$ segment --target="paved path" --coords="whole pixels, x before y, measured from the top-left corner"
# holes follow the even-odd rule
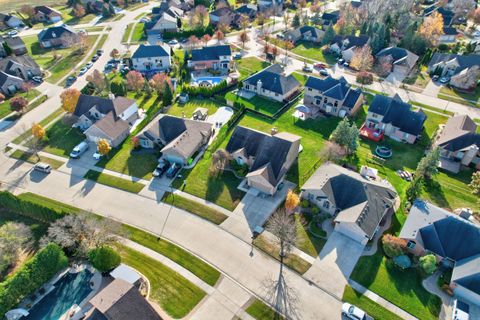
[[[370,299],[399,316],[406,320],[415,320],[418,319],[405,311],[399,308],[390,302],[379,296],[375,293],[367,289],[353,280],[349,281],[350,286]]]
[[[441,311],[439,317],[440,320],[448,320],[452,319],[453,307],[452,302],[452,297],[450,296],[438,287],[437,282],[441,272],[437,271],[432,275],[422,281],[423,287],[429,292],[440,297],[442,302]]]

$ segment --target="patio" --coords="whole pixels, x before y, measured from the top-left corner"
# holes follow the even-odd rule
[[[375,127],[370,128],[366,127],[366,126],[364,123],[360,129],[360,136],[367,139],[377,142],[381,141],[384,137],[384,132],[379,129],[373,128]]]

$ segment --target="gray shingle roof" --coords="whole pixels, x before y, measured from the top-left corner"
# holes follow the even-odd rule
[[[264,69],[244,80],[245,84],[256,86],[259,80],[262,84],[262,88],[282,95],[296,88],[300,87],[300,82],[292,75],[286,76],[283,74],[284,70],[279,64],[274,64]]]
[[[356,103],[361,96],[362,92],[359,88],[356,89],[352,89],[344,77],[336,79],[330,76],[324,79],[322,79],[310,76],[307,80],[305,87],[309,87],[313,89],[317,90],[323,93],[323,95],[340,101],[344,101],[343,106],[349,108],[353,108]]]
[[[346,43],[346,44],[343,48],[343,50],[347,50],[354,47],[363,47],[368,42],[369,38],[367,35],[362,35],[356,36],[350,35],[348,36],[338,35],[333,38],[332,44],[337,44],[341,49],[344,43]]]
[[[56,26],[47,28],[42,30],[38,35],[38,39],[41,41],[45,41],[62,37],[65,34],[77,34],[74,30],[69,27],[65,25],[60,25],[62,26]]]
[[[480,55],[475,55],[473,54],[467,55],[447,54],[439,53],[435,53],[430,61],[429,66],[430,69],[434,70],[437,65],[443,62],[447,62],[455,59],[459,66],[455,71],[455,74],[457,74],[464,70],[472,67],[476,65],[480,67]]]
[[[141,44],[137,49],[134,54],[133,53],[132,59],[144,58],[153,57],[168,57],[169,53],[165,50],[165,48],[159,45],[145,45]]]
[[[475,144],[480,148],[480,134],[476,133],[477,126],[473,120],[469,116],[465,115],[461,115],[450,118],[445,125],[442,131],[435,144],[447,150],[454,152],[470,146]]]
[[[115,140],[124,133],[129,131],[129,124],[121,118],[115,116],[114,112],[112,111],[107,113],[103,118],[95,122],[91,127],[86,130],[87,131],[95,127],[99,129],[107,135],[111,140]]]
[[[230,56],[231,54],[231,49],[229,45],[220,45],[216,46],[204,47],[200,49],[196,49],[192,50],[192,61],[198,61],[219,60],[220,55],[221,56]]]
[[[381,95],[376,95],[369,107],[369,111],[378,114],[383,115],[382,123],[390,123],[404,132],[414,135],[419,135],[423,129],[423,125],[426,120],[426,115],[420,111],[416,112],[411,109],[411,105],[402,101],[398,95],[393,98]]]
[[[106,114],[112,111],[114,112],[115,116],[118,116],[136,102],[135,100],[119,96],[112,99],[105,98],[87,95],[81,94],[79,97],[74,113],[75,116],[79,117],[87,113],[92,107],[96,107],[99,112],[103,114]]]

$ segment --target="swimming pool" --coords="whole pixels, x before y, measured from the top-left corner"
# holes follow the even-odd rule
[[[196,78],[193,78],[193,82],[197,83],[195,84],[201,84],[202,82],[206,82],[209,83],[213,85],[219,84],[223,79],[224,81],[224,77],[200,77]]]
[[[77,273],[67,273],[59,280],[54,284],[55,288],[41,300],[30,310],[28,316],[23,319],[29,320],[57,320],[75,304],[81,303],[88,295],[92,290],[90,287],[90,281],[93,275],[87,268]]]

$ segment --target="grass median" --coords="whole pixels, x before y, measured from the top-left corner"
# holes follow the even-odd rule
[[[86,179],[92,180],[101,184],[113,187],[126,191],[134,193],[138,193],[146,186],[143,184],[138,182],[134,182],[104,173],[92,170],[89,170],[84,177]]]
[[[164,202],[185,210],[218,225],[228,218],[228,216],[218,211],[207,206],[179,195],[173,194],[169,192],[166,192],[161,200]]]
[[[274,310],[270,307],[261,301],[257,299],[255,299],[246,310],[247,313],[254,318],[258,320],[284,319],[284,317],[279,314]]]
[[[64,164],[63,163],[63,162],[53,159],[39,155],[38,157],[33,153],[25,151],[20,150],[16,150],[9,156],[11,157],[19,160],[28,162],[34,164],[41,162],[49,164],[52,168],[57,169]]]

